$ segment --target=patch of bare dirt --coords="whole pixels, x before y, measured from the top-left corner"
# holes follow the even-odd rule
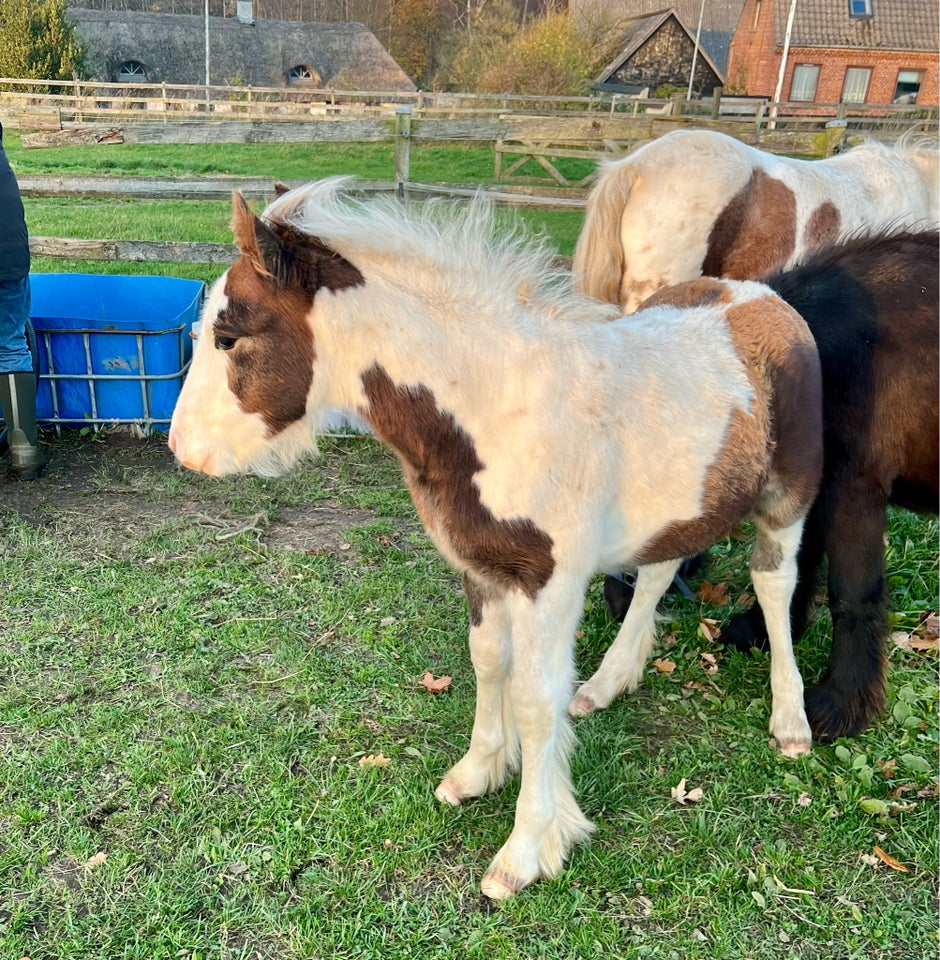
[[[210,483],[179,469],[162,436],[141,438],[116,430],[93,438],[80,438],[73,434],[43,436],[43,444],[52,457],[41,478],[31,482],[19,482],[7,474],[5,457],[0,459],[0,537],[5,518],[16,517],[28,526],[59,532],[71,542],[87,543],[92,551],[119,555],[132,548],[135,543],[168,522],[183,519],[214,532],[217,539],[224,540],[248,530],[257,533],[259,541],[275,549],[294,552],[337,554],[349,549],[345,533],[350,526],[371,523],[375,518],[374,512],[345,505],[331,498],[289,508],[259,504],[260,512],[252,516],[230,508],[231,488]]]

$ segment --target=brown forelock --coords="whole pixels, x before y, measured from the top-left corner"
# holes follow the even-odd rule
[[[485,468],[477,454],[472,438],[456,423],[452,415],[439,409],[433,393],[424,386],[397,386],[380,365],[373,366],[361,376],[368,403],[360,412],[378,436],[398,454],[418,514],[433,535],[440,537],[466,567],[481,579],[506,588],[517,589],[533,600],[553,574],[552,538],[528,519],[499,520],[482,503],[473,475]]]
[[[811,249],[835,242],[839,236],[841,224],[841,218],[838,210],[831,201],[825,201],[814,209],[804,229],[804,245]]]
[[[822,400],[822,377],[816,344],[806,324],[792,308],[776,296],[768,296],[729,308],[727,318],[735,349],[753,371],[753,383],[762,382],[762,389],[769,398],[772,448],[771,470],[774,489],[758,507],[769,525],[778,528],[789,526],[805,514],[816,495],[821,477],[823,453]]]
[[[261,414],[272,436],[304,417],[316,352],[308,318],[316,294],[321,288],[333,292],[365,282],[357,268],[318,240],[281,223],[266,224],[252,214],[245,199],[237,193],[234,204],[233,231],[242,254],[229,271],[224,290],[229,302],[213,322],[213,335],[234,338],[237,342],[228,355],[228,384],[245,412]]]
[[[725,276],[736,279],[748,279],[760,276],[785,262],[794,252],[796,240],[796,199],[789,187],[758,169],[753,172],[749,181],[729,202],[716,219],[711,229],[702,271],[707,276]]]
[[[685,309],[729,302],[733,296],[730,288],[719,280],[711,277],[702,277],[697,279],[666,287],[654,293],[640,304],[640,309],[663,305],[668,305]]]

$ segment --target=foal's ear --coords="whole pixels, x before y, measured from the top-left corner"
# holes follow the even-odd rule
[[[281,275],[283,261],[292,259],[285,254],[291,240],[288,235],[282,236],[254,214],[241,191],[233,191],[233,214],[232,229],[240,254],[248,259],[256,272],[265,277],[284,279]]]

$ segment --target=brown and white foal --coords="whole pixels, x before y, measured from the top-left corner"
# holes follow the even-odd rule
[[[334,179],[284,194],[257,219],[240,196],[235,197],[234,230],[241,256],[210,292],[190,371],[173,417],[169,443],[182,465],[211,474],[283,471],[313,444],[324,413],[337,408],[358,414],[398,456],[418,514],[441,553],[464,575],[470,610],[470,651],[479,689],[469,750],[437,786],[437,798],[454,805],[500,786],[511,769],[522,768],[514,828],[483,879],[483,893],[499,899],[561,869],[570,849],[592,831],[574,797],[569,772],[573,740],[568,715],[606,705],[621,689],[637,685],[653,641],[655,606],[682,559],[703,549],[750,513],[758,533],[751,563],[755,588],[766,615],[772,650],[772,731],[782,752],[795,755],[811,748],[800,677],[790,645],[788,612],[803,518],[816,492],[821,461],[820,380],[817,352],[802,319],[767,288],[755,283],[702,281],[675,288],[656,305],[629,318],[571,291],[553,267],[550,252],[523,240],[498,236],[487,204],[404,206],[393,200],[356,201]],[[598,571],[638,567],[637,599],[599,671],[574,695],[574,640],[589,579]]]

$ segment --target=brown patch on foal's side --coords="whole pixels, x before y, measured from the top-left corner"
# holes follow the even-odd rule
[[[813,211],[804,229],[803,241],[805,246],[812,249],[826,244],[835,242],[839,237],[841,218],[838,210],[831,201],[825,201]]]
[[[726,317],[734,348],[755,391],[752,411],[733,410],[720,451],[706,473],[700,515],[690,520],[672,522],[647,542],[635,558],[638,565],[697,554],[734,527],[735,522],[755,510],[774,528],[789,526],[804,515],[816,494],[822,467],[822,413],[820,368],[815,343],[808,329],[792,308],[773,295],[727,308]],[[758,557],[758,563],[774,563],[774,557]]]
[[[761,418],[753,418],[739,408],[732,412],[721,448],[706,474],[699,516],[686,520],[671,522],[646,542],[634,558],[638,565],[660,562],[701,553],[722,536],[728,533],[740,519],[748,514],[756,501],[766,474],[767,450],[764,432],[759,425]]]
[[[774,487],[761,503],[761,511],[770,525],[779,528],[789,526],[803,516],[816,495],[821,475],[823,442],[822,417],[822,380],[817,347],[810,331],[792,308],[774,295],[731,307],[726,314],[735,349],[740,356],[751,358],[748,374],[770,399],[773,448],[770,466]],[[761,357],[760,367],[752,366],[755,357]]]
[[[457,424],[451,414],[439,410],[433,393],[424,386],[397,386],[382,367],[376,364],[361,376],[369,405],[358,412],[399,456],[416,509],[429,532],[453,555],[483,577],[534,599],[555,571],[551,537],[528,519],[499,520],[482,504],[473,477],[486,466],[478,458],[472,438]],[[479,600],[481,615],[483,595],[469,595],[472,617],[474,605]]]
[[[784,263],[794,251],[796,242],[796,198],[789,187],[760,170],[755,170],[747,184],[734,196],[716,218],[709,235],[707,251],[701,268],[705,276],[747,279],[759,276]]]
[[[663,305],[669,305],[682,309],[686,309],[730,302],[733,297],[731,289],[719,280],[712,277],[703,277],[660,289],[642,302],[640,309]]]

